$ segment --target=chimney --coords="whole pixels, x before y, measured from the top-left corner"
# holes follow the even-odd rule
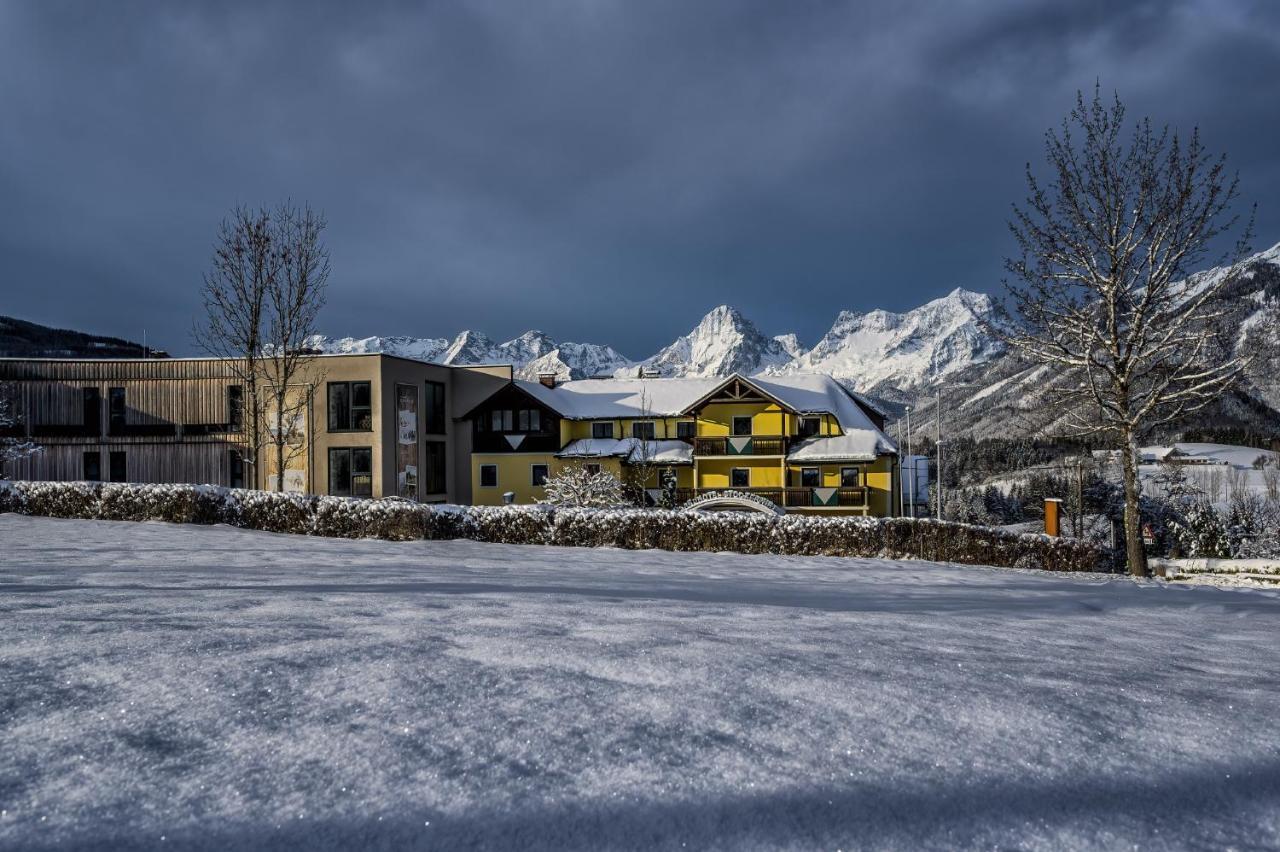
[[[538,379],[539,383],[548,388],[554,389],[557,384],[557,374],[554,372],[547,372],[545,373],[538,373]]]

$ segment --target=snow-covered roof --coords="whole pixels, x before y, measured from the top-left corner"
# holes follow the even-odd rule
[[[609,439],[586,438],[573,441],[555,455],[561,458],[589,458],[618,457],[634,462],[644,451],[643,442],[635,438]],[[650,462],[658,464],[692,464],[693,458],[692,447],[688,442],[677,440],[654,440],[646,443]]]
[[[788,460],[802,462],[842,461],[847,460],[870,461],[882,454],[896,452],[896,448],[884,443],[887,439],[874,430],[849,430],[843,435],[812,438],[794,447],[788,455]]]
[[[631,378],[627,379],[590,379],[567,381],[550,388],[538,382],[516,381],[517,386],[567,419],[579,420],[624,418],[669,417],[680,415],[693,403],[723,383],[724,378]]]
[[[536,382],[516,381],[518,387],[565,418],[574,420],[680,416],[726,383],[735,379],[748,383],[793,411],[803,414],[825,413],[834,416],[844,434],[837,437],[810,439],[796,450],[807,450],[809,459],[820,453],[824,459],[870,460],[879,455],[897,453],[896,445],[876,427],[848,390],[830,376],[823,374],[789,374],[751,377],[590,379],[563,382],[552,388]]]

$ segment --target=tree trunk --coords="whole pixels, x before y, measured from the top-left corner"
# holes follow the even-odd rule
[[[251,462],[252,479],[249,488],[254,489],[261,488],[259,473],[262,466],[260,437],[262,426],[257,384],[255,376],[256,366],[251,361],[248,376],[246,380],[246,402],[250,407],[250,432],[248,449]]]
[[[1126,428],[1122,447],[1125,506],[1124,514],[1127,564],[1129,573],[1137,578],[1147,576],[1147,560],[1142,538],[1140,507],[1140,485],[1138,477],[1138,452],[1136,438],[1132,431]]]
[[[284,428],[284,404],[283,395],[277,395],[276,404],[276,427],[274,438],[275,459],[277,474],[277,491],[282,493],[285,489],[285,445],[287,438]]]

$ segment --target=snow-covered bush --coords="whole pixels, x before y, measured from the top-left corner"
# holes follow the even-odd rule
[[[1086,541],[1007,532],[1000,529],[926,519],[885,519],[621,508],[558,508],[547,505],[487,507],[429,506],[398,499],[364,500],[186,485],[102,485],[91,483],[0,483],[0,510],[60,517],[223,523],[253,529],[351,538],[372,537],[397,540],[462,538],[500,543],[793,555],[817,555],[874,558],[911,558],[1068,571],[1107,570],[1105,550]]]
[[[350,538],[375,538],[401,541],[423,539],[426,533],[426,520],[430,511],[426,506],[397,498],[370,500],[325,497],[316,500],[311,532],[318,536]]]
[[[1224,558],[1231,556],[1231,549],[1224,518],[1204,495],[1188,497],[1180,503],[1178,514],[1171,520],[1169,525],[1172,536],[1182,555],[1195,558],[1209,557]]]
[[[95,517],[107,520],[141,521],[156,520],[177,523],[209,524],[222,522],[225,518],[227,501],[221,489],[189,485],[152,485],[142,486],[129,484],[109,483],[99,486]]]
[[[544,498],[541,502],[551,505],[565,507],[605,508],[619,506],[627,502],[622,482],[608,472],[597,470],[593,472],[582,465],[570,465],[547,477],[544,484]]]
[[[1257,494],[1238,492],[1231,499],[1225,521],[1226,531],[1231,555],[1238,558],[1261,558],[1280,557],[1280,505]]]

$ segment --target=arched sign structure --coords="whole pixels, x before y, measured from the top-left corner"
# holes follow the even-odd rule
[[[785,514],[784,510],[773,502],[758,495],[738,491],[726,490],[703,494],[684,504],[683,508],[687,510],[706,511],[748,511],[780,516]]]

